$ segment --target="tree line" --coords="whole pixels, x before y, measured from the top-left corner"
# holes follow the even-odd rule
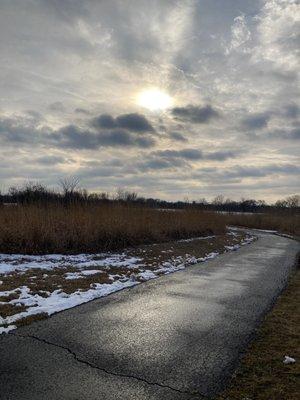
[[[300,195],[289,196],[274,203],[270,204],[263,200],[247,199],[243,198],[238,201],[226,198],[222,195],[218,195],[211,202],[203,198],[196,200],[190,200],[186,198],[184,201],[169,201],[158,199],[141,197],[135,192],[122,189],[117,189],[115,193],[111,194],[104,192],[97,193],[93,192],[89,193],[86,189],[81,189],[79,185],[79,180],[75,178],[66,178],[59,181],[60,190],[56,190],[50,189],[38,182],[29,182],[19,187],[12,187],[5,193],[0,193],[0,205],[39,204],[43,205],[54,204],[70,205],[71,204],[94,204],[113,203],[133,205],[164,209],[178,209],[195,208],[208,211],[231,212],[244,212],[259,213],[271,211],[300,211]]]

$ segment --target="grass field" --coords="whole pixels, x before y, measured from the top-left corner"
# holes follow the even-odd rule
[[[162,211],[140,207],[116,205],[83,206],[79,205],[65,207],[61,205],[45,206],[38,206],[34,205],[10,207],[0,207],[0,253],[44,254],[55,253],[61,253],[70,254],[116,250],[131,246],[169,241],[173,240],[217,234],[225,234],[226,222],[222,216],[214,213],[208,213],[190,209],[178,212],[170,211]]]
[[[113,203],[98,205],[79,205],[64,206],[59,204],[39,206],[35,205],[19,205],[15,207],[0,207],[0,253],[42,254],[61,253],[65,254],[92,253],[103,251],[111,251],[133,246],[171,241],[180,239],[225,233],[226,225],[231,225],[252,228],[274,230],[300,237],[300,214],[285,212],[258,214],[223,214],[198,210],[191,208],[180,211],[151,209],[145,207]]]
[[[279,213],[251,214],[231,214],[223,215],[225,220],[228,225],[231,225],[245,227],[259,229],[271,230],[275,230],[281,233],[298,236],[300,237],[300,215],[295,212],[277,212]]]

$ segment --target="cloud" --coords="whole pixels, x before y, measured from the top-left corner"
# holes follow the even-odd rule
[[[48,107],[50,111],[57,112],[63,112],[65,111],[65,107],[63,103],[59,101],[55,102],[49,105],[49,107]]]
[[[49,156],[45,155],[47,156],[42,156],[37,158],[35,161],[39,164],[45,165],[49,165],[64,164],[66,160],[65,157],[52,155],[53,156]]]
[[[227,50],[227,52],[238,49],[241,50],[243,45],[249,41],[251,37],[251,33],[247,25],[245,15],[240,15],[234,18],[234,23],[231,28],[231,42],[229,47]]]
[[[298,140],[300,139],[300,128],[296,128],[296,129],[291,130],[289,138],[290,137],[291,139]]]
[[[201,150],[194,149],[190,148],[185,148],[187,149],[177,150],[168,150],[158,151],[154,153],[157,156],[165,158],[180,158],[188,160],[198,160],[203,159],[203,154]]]
[[[7,143],[14,143],[38,146],[49,146],[59,148],[70,148],[78,150],[88,149],[93,150],[103,147],[132,147],[149,148],[155,146],[155,141],[150,135],[146,136],[142,135],[138,132],[132,132],[122,129],[109,130],[105,129],[94,131],[87,129],[83,129],[75,125],[67,125],[57,130],[53,130],[46,127],[40,128],[32,124],[28,125],[27,121],[23,119],[12,119],[0,119],[0,138]]]
[[[299,36],[298,32],[299,24],[299,0],[266,0],[260,13],[256,18],[259,23],[257,29],[259,44],[255,50],[255,59],[260,60],[269,61],[278,71],[290,71],[299,69]]]
[[[196,124],[203,124],[208,122],[212,119],[219,117],[219,113],[209,105],[203,107],[199,106],[189,105],[185,107],[176,107],[172,109],[172,115],[176,118],[180,120]]]
[[[20,143],[39,144],[43,130],[37,130],[35,126],[37,121],[33,119],[24,117],[15,116],[10,118],[0,118],[0,138],[6,142],[11,143]]]
[[[84,149],[96,149],[100,147],[137,147],[146,148],[153,147],[155,143],[154,139],[150,137],[140,136],[133,132],[118,129],[118,130],[94,132],[81,129],[73,125],[69,125],[55,132],[51,136],[54,144],[60,147],[72,148],[77,150]]]
[[[79,114],[90,115],[91,113],[91,112],[83,108],[78,107],[80,108],[75,108],[74,112]]]
[[[187,138],[180,133],[178,132],[171,132],[169,135],[170,138],[177,141],[183,142],[187,142],[188,140]]]
[[[205,158],[209,160],[222,161],[224,161],[231,158],[235,158],[238,154],[238,152],[234,151],[215,151],[217,152],[212,152],[205,155]]]
[[[297,104],[290,104],[285,107],[284,108],[283,112],[286,117],[292,119],[296,119],[300,114],[300,110]]]
[[[111,129],[117,127],[117,124],[115,120],[111,115],[107,114],[103,114],[99,116],[93,119],[92,118],[91,124],[94,128],[98,128]]]
[[[228,182],[236,179],[251,178],[264,178],[273,175],[298,175],[300,172],[300,167],[292,164],[267,164],[269,165],[253,166],[245,166],[235,165],[230,168],[219,170],[216,168],[211,168],[207,169],[203,168],[198,170],[200,179],[208,180],[213,179],[217,181]]]
[[[180,168],[184,167],[187,168],[191,168],[190,162],[191,163],[196,161],[205,160],[224,161],[230,158],[233,158],[237,156],[237,152],[231,151],[220,151],[205,153],[198,149],[188,148],[178,150],[164,150],[154,151],[147,155],[145,161],[138,163],[139,170],[154,170]]]
[[[270,113],[257,113],[250,115],[242,120],[242,125],[244,128],[252,130],[257,129],[261,129],[267,127],[268,123],[270,119]]]
[[[206,160],[224,161],[225,160],[236,157],[239,153],[236,151],[218,151],[207,153],[203,153],[201,150],[190,148],[179,150],[171,150],[157,151],[153,153],[157,156],[167,158],[179,158],[184,159],[189,161]]]
[[[144,161],[146,162],[139,163],[137,166],[140,171],[155,170],[172,169],[175,168],[182,167],[186,166],[186,163],[182,160],[180,160],[172,158],[168,159],[169,158],[154,158],[152,159]]]
[[[146,118],[146,117],[140,114],[136,113],[131,113],[129,114],[124,114],[114,118],[109,114],[103,114],[96,118],[92,119],[91,124],[94,128],[99,128],[108,129],[117,128],[126,129],[135,132],[154,132],[154,129],[150,122]]]
[[[152,132],[155,130],[154,129],[148,120],[142,115],[135,113],[131,113],[133,114],[127,114],[121,115],[116,118],[116,122],[119,127],[122,128],[137,132]]]
[[[267,133],[267,135],[266,135],[268,139],[272,139],[293,140],[299,140],[300,138],[300,128],[295,128],[293,129],[288,130],[282,129],[278,129]]]

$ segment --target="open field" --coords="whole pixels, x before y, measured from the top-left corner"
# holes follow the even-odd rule
[[[48,204],[40,205],[32,204],[9,207],[0,206],[0,252],[5,253],[38,254],[51,254],[56,253],[67,254],[90,253],[118,250],[127,247],[216,234],[224,234],[226,225],[238,226],[251,228],[273,230],[292,235],[300,236],[300,216],[297,210],[290,210],[267,213],[231,213],[227,214],[201,210],[191,207],[179,210],[169,209],[153,209],[136,205],[115,203],[94,205],[90,204],[76,204],[65,206],[61,204]]]
[[[115,204],[94,206],[90,205],[77,205],[64,207],[63,205],[43,206],[34,205],[11,207],[0,207],[0,253],[44,254],[59,253],[65,254],[92,253],[102,251],[109,251],[137,245],[155,243],[187,238],[219,234],[224,234],[226,221],[220,215],[193,210],[185,210],[175,215],[173,211],[161,211],[153,209]]]

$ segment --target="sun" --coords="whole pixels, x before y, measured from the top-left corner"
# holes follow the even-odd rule
[[[154,88],[152,89],[148,89],[141,92],[139,94],[137,97],[137,103],[141,106],[151,111],[163,111],[171,107],[173,103],[173,99],[166,93],[163,91],[159,89]]]

